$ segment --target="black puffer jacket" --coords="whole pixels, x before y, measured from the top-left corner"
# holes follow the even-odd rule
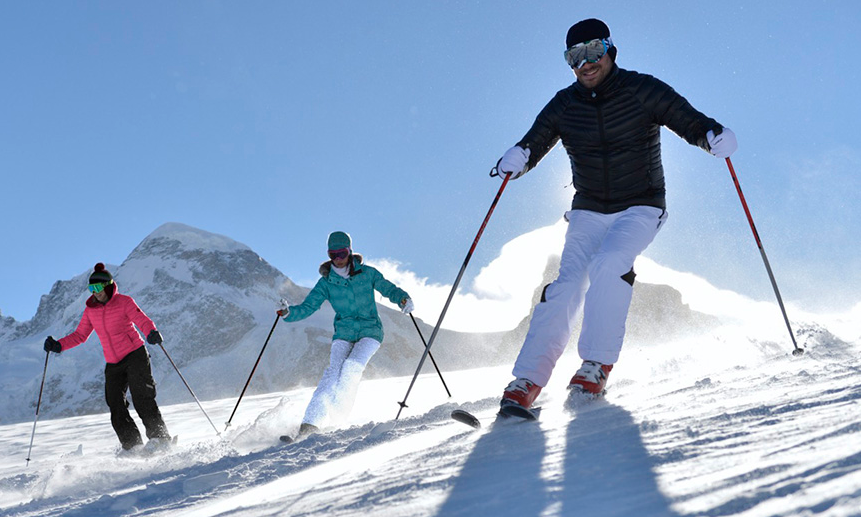
[[[691,144],[709,150],[705,133],[723,126],[693,108],[688,101],[663,82],[651,76],[621,69],[615,65],[609,75],[595,90],[589,90],[576,82],[566,89],[559,91],[540,113],[532,127],[517,145],[530,149],[528,170],[534,167],[561,138],[570,159],[576,191],[571,209],[584,209],[605,213],[614,213],[636,205],[645,205],[665,208],[665,183],[660,150],[660,126],[666,126]]]

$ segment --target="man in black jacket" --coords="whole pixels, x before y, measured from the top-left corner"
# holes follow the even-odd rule
[[[666,220],[665,186],[660,147],[660,128],[664,125],[690,143],[722,159],[730,156],[737,146],[734,133],[692,107],[687,100],[663,82],[651,76],[618,68],[615,62],[617,50],[612,41],[608,26],[598,19],[586,19],[572,26],[567,33],[565,57],[578,81],[558,92],[539,114],[527,134],[498,161],[497,172],[515,179],[529,171],[561,140],[571,162],[575,192],[571,210],[564,215],[569,223],[558,278],[546,287],[530,323],[530,327],[512,372],[516,379],[507,386],[500,405],[530,407],[551,374],[572,333],[574,322],[584,298],[582,327],[577,348],[584,363],[570,381],[570,388],[595,395],[603,393],[606,380],[621,350],[634,283],[633,261],[652,241]]]

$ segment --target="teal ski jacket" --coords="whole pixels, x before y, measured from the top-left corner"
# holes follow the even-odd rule
[[[348,278],[344,278],[331,270],[333,262],[329,261],[322,263],[319,270],[321,277],[301,304],[290,306],[288,315],[283,319],[287,322],[299,321],[310,316],[319,309],[324,301],[328,300],[335,311],[333,339],[339,339],[353,343],[365,337],[372,338],[382,343],[384,335],[375,300],[374,289],[398,305],[410,295],[384,278],[380,272],[371,266],[363,264],[363,257],[358,254],[352,254]]]

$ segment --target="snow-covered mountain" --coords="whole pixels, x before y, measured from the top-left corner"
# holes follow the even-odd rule
[[[133,296],[141,308],[154,320],[164,336],[166,349],[199,399],[206,400],[238,396],[275,320],[274,308],[279,297],[298,304],[309,290],[298,286],[246,246],[226,237],[176,223],[167,223],[145,238],[119,266],[108,264],[120,291]],[[0,387],[7,396],[0,403],[0,424],[31,419],[46,357],[41,345],[48,334],[59,338],[73,331],[83,313],[89,270],[69,280],[58,281],[41,300],[36,315],[26,323],[0,317]],[[278,323],[247,394],[272,392],[315,384],[327,362],[334,314],[328,303],[309,319],[292,324]],[[46,418],[103,412],[103,355],[95,333],[87,343],[49,359],[48,373],[41,411]],[[637,283],[629,325],[628,342],[652,344],[717,325],[717,320],[691,310],[672,287]],[[525,318],[512,332],[473,334],[443,330],[438,333],[432,352],[442,371],[511,363],[525,334],[529,318]],[[423,349],[411,319],[381,304],[378,309],[387,335],[383,346],[365,372],[368,379],[413,374]],[[159,347],[150,347],[155,378],[159,386],[159,401],[163,404],[186,402],[191,396]],[[422,334],[428,339],[438,315],[415,312]],[[559,257],[549,257],[543,282],[536,287],[536,301],[543,285],[554,279]]]

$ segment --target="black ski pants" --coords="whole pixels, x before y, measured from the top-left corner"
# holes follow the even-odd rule
[[[114,364],[107,363],[105,369],[105,398],[111,413],[111,422],[124,450],[142,444],[142,439],[137,426],[128,411],[129,404],[125,392],[130,391],[135,410],[145,425],[147,438],[171,439],[156,402],[156,389],[152,374],[149,355],[144,345]]]

